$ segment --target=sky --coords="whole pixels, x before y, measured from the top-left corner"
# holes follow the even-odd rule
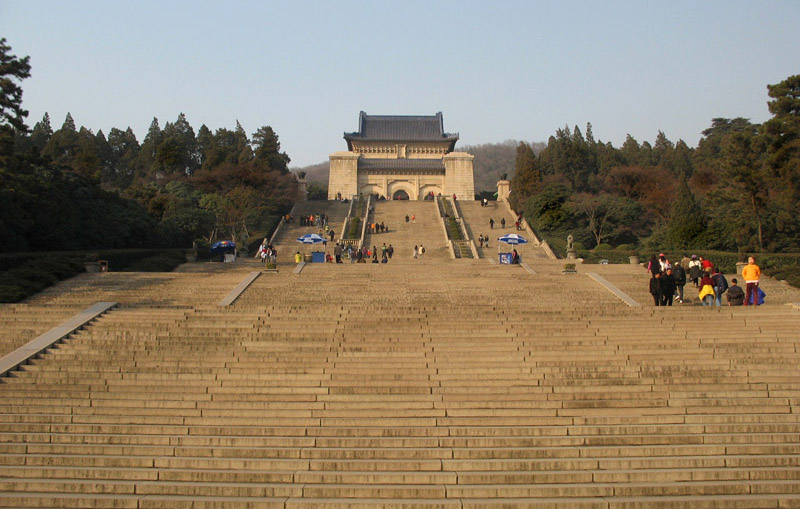
[[[766,84],[775,84],[800,71],[800,0],[549,1],[523,0],[239,1],[170,0],[110,1],[0,0],[0,32],[17,56],[30,56],[31,76],[23,82],[23,107],[30,112],[26,122],[32,127],[47,111],[56,130],[70,111],[77,125],[108,134],[111,128],[132,128],[141,143],[154,116],[162,128],[183,113],[196,132],[204,124],[211,130],[235,128],[237,119],[249,135],[267,124],[275,130],[294,167],[326,162],[330,153],[347,149],[342,133],[357,131],[359,111],[374,115],[431,115],[442,111],[445,131],[460,134],[459,146],[515,140],[544,143],[558,128],[591,125],[595,139],[621,146],[627,135],[652,144],[660,130],[673,142],[681,139],[694,147],[713,118],[745,117],[758,124],[770,118]]]

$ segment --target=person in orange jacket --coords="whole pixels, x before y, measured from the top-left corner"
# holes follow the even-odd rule
[[[745,266],[742,271],[742,278],[746,281],[744,306],[751,305],[758,305],[758,291],[761,272],[760,267],[755,264],[755,260],[752,256],[748,258],[748,265]]]

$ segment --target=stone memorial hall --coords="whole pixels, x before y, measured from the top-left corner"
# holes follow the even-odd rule
[[[328,199],[346,198],[360,194],[375,194],[389,199],[420,200],[441,194],[470,200],[474,199],[473,156],[467,153],[454,151],[459,135],[444,132],[442,112],[430,116],[414,115],[369,115],[362,111],[359,116],[359,131],[344,134],[348,150],[331,154],[328,193]]]

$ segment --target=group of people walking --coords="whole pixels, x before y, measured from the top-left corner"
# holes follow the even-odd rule
[[[684,303],[684,286],[690,281],[698,291],[698,297],[703,306],[721,306],[723,295],[725,295],[729,306],[746,305],[758,305],[763,302],[763,294],[758,287],[761,273],[760,269],[755,263],[754,257],[750,257],[742,272],[746,285],[744,290],[739,286],[737,278],[732,278],[730,284],[720,268],[701,256],[693,255],[689,257],[685,254],[680,263],[672,264],[662,252],[657,258],[654,254],[646,265],[650,276],[649,290],[656,306],[671,306],[676,298],[679,303]]]

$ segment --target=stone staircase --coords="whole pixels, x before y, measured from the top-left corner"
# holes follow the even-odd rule
[[[394,257],[401,259],[413,258],[413,249],[415,245],[424,245],[425,249],[424,259],[449,260],[450,256],[447,247],[446,237],[435,201],[375,201],[374,206],[374,211],[370,218],[370,222],[384,223],[389,228],[388,232],[366,235],[364,244],[370,247],[375,246],[380,250],[384,244],[393,246],[395,251]],[[405,221],[406,214],[409,218],[409,223]]]
[[[85,275],[62,283],[26,305],[66,309],[90,300],[117,300],[121,305],[0,382],[0,506],[55,507],[788,507],[800,505],[800,335],[800,311],[775,299],[756,309],[627,306],[585,274],[592,269],[618,285],[638,288],[644,269],[632,266],[582,266],[576,275],[561,275],[562,262],[531,260],[535,275],[517,266],[492,265],[485,260],[452,260],[436,251],[434,213],[416,203],[381,202],[374,212],[390,225],[390,232],[373,237],[391,239],[399,254],[388,264],[309,264],[297,275],[290,270],[261,274],[231,307],[216,302],[258,265],[255,261],[186,264],[179,273]],[[432,246],[421,261],[411,258],[409,241]],[[417,223],[406,225],[401,205],[413,206]],[[298,232],[288,229],[286,247]]]
[[[509,252],[515,247],[522,258],[523,262],[528,262],[534,259],[546,259],[547,255],[537,246],[529,232],[515,230],[515,223],[516,219],[505,204],[497,201],[489,201],[487,207],[482,207],[480,201],[459,201],[458,206],[465,221],[467,230],[475,243],[481,258],[490,258],[497,259],[498,252]],[[506,244],[497,241],[498,237],[511,233],[518,233],[528,240],[527,244],[510,247]],[[490,239],[489,247],[480,248],[477,238],[482,235]],[[501,225],[501,219],[505,219],[506,223],[505,229]],[[494,220],[494,228],[490,228],[490,219]]]

